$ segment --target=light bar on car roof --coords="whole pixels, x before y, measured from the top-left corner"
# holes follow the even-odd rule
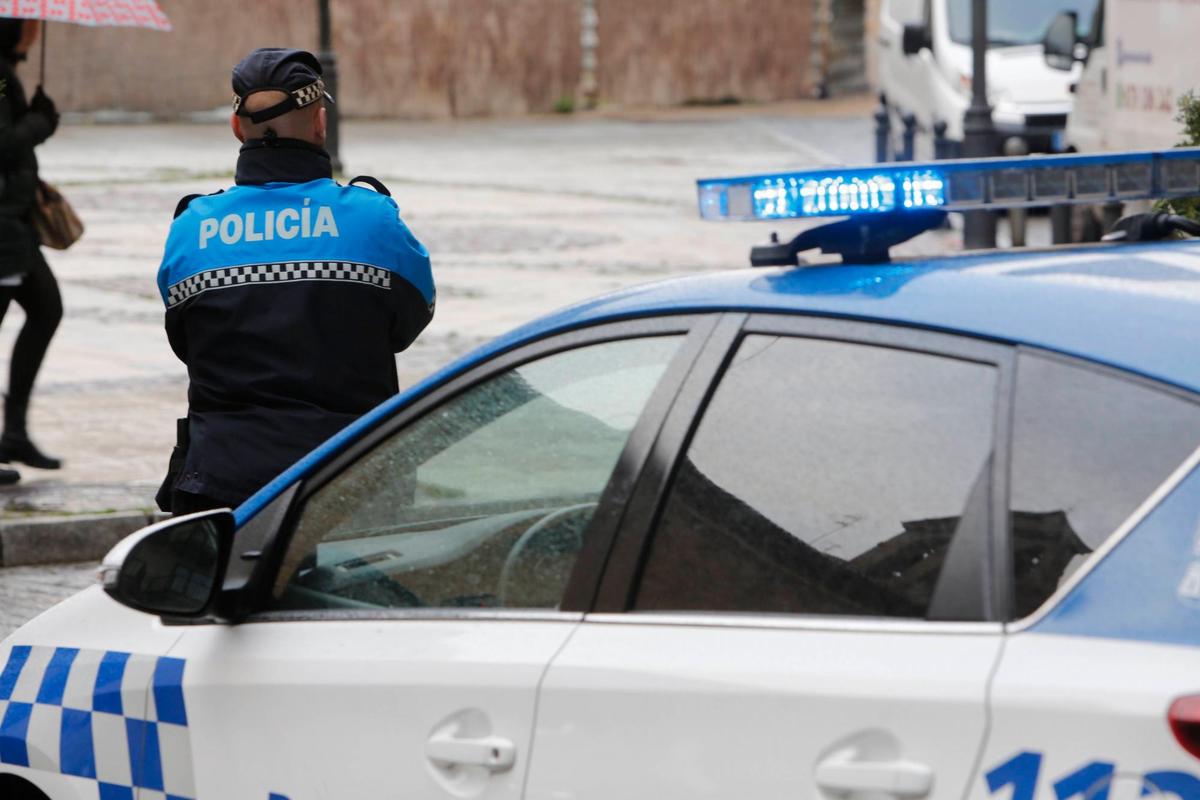
[[[1200,148],[1181,148],[1162,152],[1118,153],[1091,155],[1062,155],[882,164],[868,167],[825,169],[698,181],[700,215],[705,220],[769,220],[849,216],[934,209],[944,211],[996,210],[1064,204],[1089,204],[1200,195]]]

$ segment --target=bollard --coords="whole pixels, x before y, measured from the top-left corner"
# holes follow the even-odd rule
[[[905,161],[913,161],[915,157],[915,142],[917,130],[917,120],[914,114],[910,113],[905,115],[902,119],[904,127],[902,138],[902,151],[898,160]]]
[[[951,158],[951,143],[946,136],[948,126],[945,121],[937,121],[933,127],[933,145],[934,159],[938,160],[942,160]]]
[[[1101,209],[1102,236],[1112,231],[1114,225],[1121,217],[1124,211],[1124,204],[1117,202],[1104,204]]]
[[[1027,210],[1022,208],[1016,208],[1009,211],[1009,224],[1011,239],[1012,247],[1026,247],[1028,214]],[[1028,144],[1022,137],[1014,136],[1007,139],[1004,144],[1004,155],[1009,156],[1027,156],[1030,150]]]
[[[890,113],[885,95],[881,94],[879,98],[880,104],[874,115],[875,123],[875,158],[877,163],[883,163],[891,160],[891,146]]]
[[[1052,244],[1067,244],[1072,242],[1072,205],[1055,205],[1050,208],[1050,215],[1052,239]]]

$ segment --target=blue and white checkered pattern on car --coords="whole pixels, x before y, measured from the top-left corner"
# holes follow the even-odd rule
[[[13,646],[0,675],[0,763],[95,780],[98,800],[147,800],[193,800],[195,793],[189,732],[182,685],[185,660],[171,657],[61,647]]]

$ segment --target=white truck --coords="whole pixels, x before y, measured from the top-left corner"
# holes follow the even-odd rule
[[[1200,4],[1193,0],[1101,0],[1086,34],[1080,34],[1079,19],[1068,11],[1061,13],[1048,28],[1043,47],[1047,66],[1058,69],[1061,75],[1079,75],[1071,87],[1075,100],[1064,131],[1063,149],[1070,152],[1091,153],[1118,150],[1155,150],[1173,147],[1183,140],[1182,124],[1177,120],[1179,99],[1189,91],[1200,89],[1200,50],[1196,43],[1196,32],[1200,30]],[[1101,207],[1076,206],[1054,235],[1055,241],[1095,241],[1123,214],[1139,210],[1139,206],[1112,204]]]
[[[1200,4],[1192,0],[1103,0],[1091,30],[1083,36],[1072,36],[1071,28],[1080,29],[1063,16],[1052,24],[1045,41],[1046,64],[1057,67],[1062,75],[1075,74],[1082,63],[1082,72],[1074,88],[1075,102],[1066,127],[1064,143],[1069,150],[1081,152],[1170,148],[1180,142],[1182,131],[1177,119],[1179,98],[1189,91],[1200,89],[1200,47],[1196,41],[1200,26]]]
[[[999,132],[998,147],[1011,137],[1021,137],[1031,152],[1054,152],[1064,148],[1063,133],[1072,104],[1071,86],[1080,79],[1081,66],[1071,58],[1064,71],[1048,64],[1043,47],[1050,26],[1063,12],[1075,15],[1074,39],[1084,39],[1091,33],[1099,0],[988,0],[989,26],[988,81],[994,121]],[[963,116],[971,100],[972,62],[971,35],[972,0],[882,0],[877,41],[880,89],[895,116],[914,114],[922,130],[931,130],[936,123],[945,122],[949,139],[962,141]]]

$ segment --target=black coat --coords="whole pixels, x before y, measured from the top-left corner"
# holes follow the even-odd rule
[[[23,87],[12,65],[0,58],[0,80],[4,85],[0,92],[0,277],[26,272],[36,255],[37,239],[29,220],[38,184],[38,166],[34,148],[50,137],[54,127],[44,114],[30,111]]]

